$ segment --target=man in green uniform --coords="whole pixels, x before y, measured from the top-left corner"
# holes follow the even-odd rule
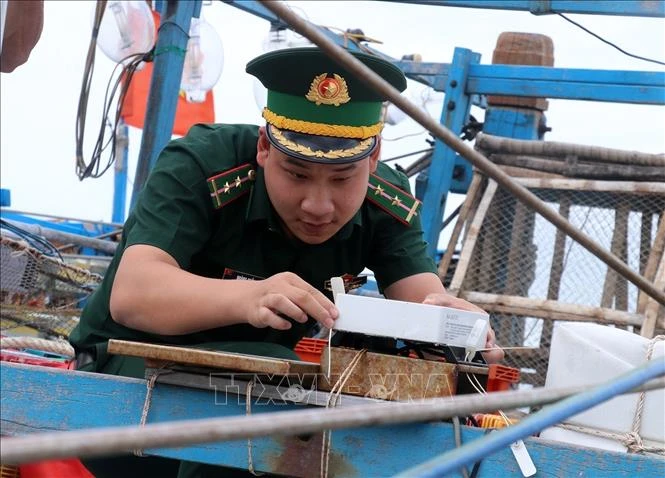
[[[81,369],[143,377],[142,360],[106,355],[107,340],[113,338],[192,346],[204,344],[225,350],[292,358],[294,345],[317,324],[331,328],[338,313],[323,283],[334,276],[358,275],[366,266],[374,272],[380,290],[387,298],[477,310],[474,305],[446,294],[433,262],[427,255],[419,219],[419,201],[409,194],[408,178],[379,161],[382,97],[313,47],[269,52],[249,62],[247,72],[259,78],[268,90],[265,126],[235,125],[197,125],[185,137],[171,142],[162,152],[126,225],[121,243],[100,288],[92,295],[70,340],[79,354]],[[403,73],[392,64],[374,56],[355,54],[359,59],[402,92],[407,85]],[[501,358],[500,349],[486,355],[491,362]],[[493,332],[489,332],[488,346],[493,348]]]

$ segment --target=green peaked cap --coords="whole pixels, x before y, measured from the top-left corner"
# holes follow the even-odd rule
[[[257,77],[267,89],[267,104],[263,114],[268,124],[267,133],[271,143],[287,154],[309,161],[340,164],[359,160],[369,155],[376,145],[376,137],[382,129],[381,116],[384,97],[376,92],[361,78],[356,77],[334,61],[318,48],[308,47],[278,50],[264,54],[250,61],[246,68],[247,72]],[[402,71],[390,62],[379,57],[351,51],[354,56],[400,91],[406,89],[406,79]]]

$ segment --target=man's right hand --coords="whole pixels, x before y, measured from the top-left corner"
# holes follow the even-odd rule
[[[280,330],[286,330],[291,328],[291,323],[280,316],[281,315],[289,317],[298,322],[304,323],[308,320],[308,316],[312,317],[324,327],[332,328],[338,315],[338,311],[332,302],[322,293],[292,272],[283,272],[260,281],[255,281],[248,283],[252,290],[252,294],[246,306],[246,315],[248,323],[257,328],[271,327]]]

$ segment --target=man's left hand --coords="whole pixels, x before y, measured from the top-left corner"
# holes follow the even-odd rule
[[[455,297],[446,293],[434,293],[427,296],[423,301],[424,304],[428,304],[453,308],[475,312],[485,313],[484,310],[469,302],[463,299]],[[488,364],[496,363],[500,361],[504,358],[504,351],[495,344],[496,336],[491,326],[488,331],[485,348],[490,350],[481,353]]]

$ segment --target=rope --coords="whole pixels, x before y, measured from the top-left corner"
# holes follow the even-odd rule
[[[139,425],[142,429],[145,426],[149,412],[151,404],[152,394],[156,380],[158,376],[168,372],[168,370],[162,370],[162,368],[166,366],[164,364],[160,369],[153,372],[147,381],[146,384],[147,389]],[[135,456],[144,457],[143,450],[141,449],[137,449],[133,452]]]
[[[617,433],[579,425],[563,424],[558,425],[562,428],[610,439],[621,442],[627,449],[628,453],[643,453],[645,452],[665,455],[665,447],[659,446],[645,446],[640,433],[644,406],[646,395],[644,391],[640,393],[638,400],[631,431],[626,433]],[[659,335],[651,339],[647,348],[646,359],[647,363],[651,360],[656,343],[665,340],[665,335]]]
[[[368,349],[361,349],[348,364],[333,387],[331,388],[325,408],[333,408],[337,405],[339,397],[346,383],[360,361],[366,353]],[[323,434],[321,454],[321,470],[320,474],[321,478],[327,478],[329,470],[329,461],[331,442],[332,439],[331,430],[324,430]]]
[[[61,355],[74,358],[75,354],[74,348],[67,342],[63,340],[50,340],[32,337],[2,337],[0,340],[0,349],[22,349],[26,348],[55,353]]]
[[[254,468],[253,462],[252,449],[252,441],[249,437],[247,441],[248,457],[248,470],[252,475],[257,476],[261,476],[265,473],[256,472]],[[252,392],[255,382],[255,376],[252,380],[247,383],[246,392],[246,414],[247,416],[251,415],[251,408]]]

